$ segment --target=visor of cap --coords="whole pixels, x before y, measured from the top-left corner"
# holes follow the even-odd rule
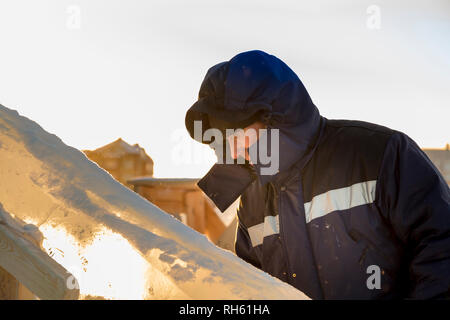
[[[229,128],[230,129],[244,128],[258,120],[260,116],[260,111],[266,109],[264,106],[252,108],[244,110],[235,110],[231,111],[217,105],[213,96],[207,96],[202,98],[201,98],[191,106],[191,108],[187,111],[185,119],[185,125],[191,137],[199,142],[210,145],[211,141],[203,141],[202,137],[205,131],[211,128],[216,128],[222,131],[225,137],[225,129]],[[194,131],[194,121],[201,121],[201,136],[195,138]]]

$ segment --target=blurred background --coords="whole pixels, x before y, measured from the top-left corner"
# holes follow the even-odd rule
[[[48,131],[57,135],[67,144],[83,150],[94,150],[120,138],[132,147],[142,147],[154,162],[151,170],[154,177],[202,177],[215,161],[212,151],[207,147],[191,141],[184,127],[185,112],[195,102],[201,82],[208,68],[243,51],[259,49],[275,55],[287,63],[301,78],[322,115],[328,118],[355,119],[377,123],[405,132],[424,148],[444,148],[450,140],[450,0],[390,1],[283,1],[214,1],[72,0],[2,0],[0,6],[0,103],[36,121]]]

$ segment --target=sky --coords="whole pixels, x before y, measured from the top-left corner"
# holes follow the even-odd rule
[[[329,119],[356,119],[380,124],[406,133],[422,147],[443,148],[450,140],[450,1],[366,1],[362,0],[272,1],[156,0],[107,0],[1,0],[0,8],[0,103],[39,123],[44,129],[59,136],[65,143],[79,149],[95,149],[121,137],[131,144],[139,143],[154,160],[156,177],[202,177],[216,160],[211,149],[190,139],[184,125],[185,112],[196,100],[201,82],[209,67],[219,62],[228,60],[240,52],[256,49],[265,51],[278,57],[290,66],[302,80],[322,115]]]

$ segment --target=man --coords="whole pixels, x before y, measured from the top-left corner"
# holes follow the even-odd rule
[[[238,212],[239,223],[235,248],[238,256],[257,267],[301,290],[314,299],[390,299],[409,298],[424,299],[449,297],[450,281],[450,194],[448,185],[429,159],[411,139],[403,133],[381,126],[360,121],[330,120],[320,115],[299,78],[287,65],[277,58],[262,51],[249,51],[238,55],[209,69],[201,86],[198,100],[186,113],[186,126],[191,136],[203,143],[220,142],[221,138],[204,139],[207,129],[216,128],[225,135],[222,140],[225,146],[234,139],[225,129],[257,128],[257,138],[247,143],[228,146],[232,158],[245,157],[244,163],[217,163],[199,183],[199,187],[209,196],[222,211],[240,196],[241,200]],[[266,127],[268,132],[275,132],[278,155],[277,170],[270,174],[261,174],[262,169],[268,165],[247,155]],[[196,132],[198,122],[202,131]]]

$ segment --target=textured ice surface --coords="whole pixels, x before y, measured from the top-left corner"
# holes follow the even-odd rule
[[[66,145],[56,136],[48,133],[34,122],[5,107],[0,104],[0,202],[8,213],[28,223],[36,224],[44,235],[44,247],[50,255],[76,276],[79,281],[80,291],[85,298],[100,297],[125,299],[132,298],[167,299],[307,299],[303,293],[248,264],[231,253],[217,247],[204,236],[184,225],[117,181],[105,171],[86,158],[82,152]]]

